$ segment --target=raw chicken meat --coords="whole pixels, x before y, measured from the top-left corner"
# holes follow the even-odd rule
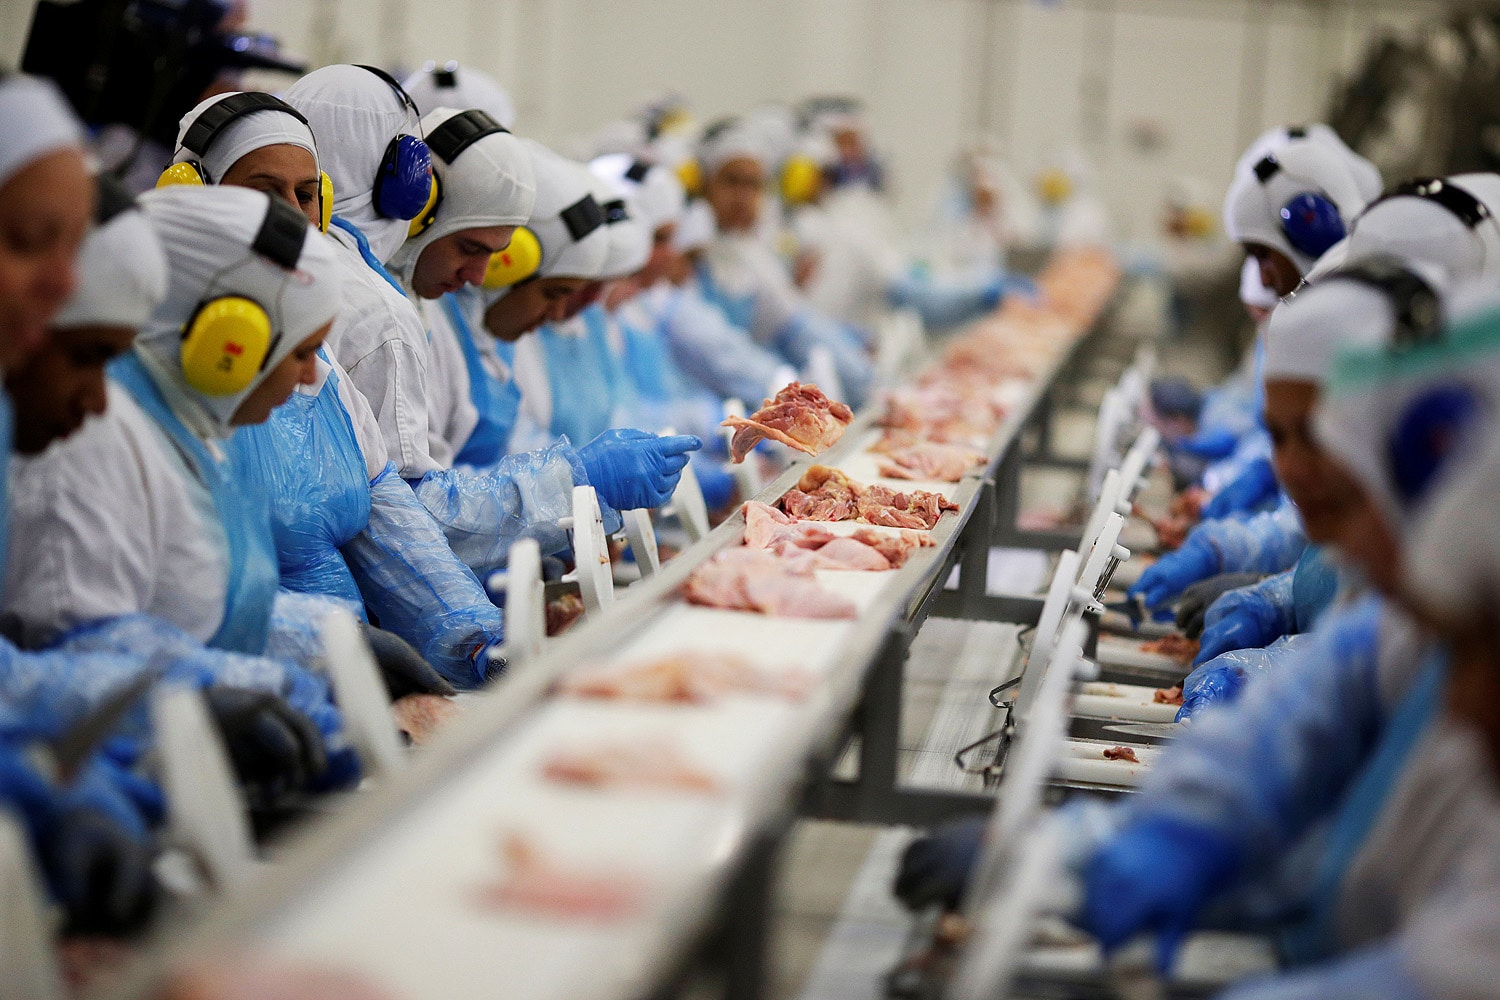
[[[731,441],[732,462],[741,462],[762,438],[770,438],[809,454],[818,454],[837,442],[854,416],[848,405],[829,399],[816,385],[792,382],[777,393],[774,399],[766,399],[758,410],[747,418],[729,417],[721,425],[737,429]]]
[[[173,971],[160,991],[152,995],[162,1000],[392,1000],[393,994],[369,981],[364,975],[353,971],[286,962],[269,956],[246,953],[236,956],[194,960],[191,964]]]
[[[972,468],[984,464],[986,456],[981,452],[965,446],[938,442],[926,442],[891,449],[876,461],[881,476],[903,479],[957,482]]]
[[[1115,746],[1103,750],[1103,758],[1110,760],[1121,760],[1139,764],[1140,761],[1133,748],[1121,746]]]
[[[501,851],[507,869],[502,879],[479,888],[477,903],[485,910],[520,910],[555,919],[595,921],[612,921],[637,912],[645,901],[649,887],[644,879],[608,872],[593,874],[570,871],[544,856],[530,840],[518,834],[509,834],[502,840]]]
[[[891,562],[877,549],[856,538],[850,537],[837,537],[814,552],[814,567],[820,570],[885,571],[893,568]]]
[[[1190,663],[1196,656],[1200,647],[1200,641],[1186,638],[1180,635],[1170,635],[1162,638],[1143,642],[1140,646],[1141,651],[1169,657],[1183,664]]]
[[[580,749],[562,750],[550,756],[542,766],[544,776],[554,782],[600,789],[638,789],[676,791],[700,794],[715,794],[721,790],[720,782],[712,775],[685,759],[674,743],[663,739],[642,741],[617,741]]]
[[[561,634],[585,614],[585,607],[580,595],[568,592],[547,603],[544,610],[546,636],[553,637]]]
[[[839,470],[815,465],[804,474],[795,489],[788,491],[781,500],[782,507],[788,515],[809,520],[836,521],[855,519],[888,527],[915,529],[932,529],[945,510],[959,510],[958,506],[939,494],[918,490],[900,493],[878,484],[866,486],[851,479]]]
[[[767,504],[749,500],[743,507],[746,522],[744,544],[753,548],[777,549],[784,545],[800,548],[816,549],[835,538],[835,533],[817,524],[800,521]]]
[[[812,690],[813,678],[798,668],[762,669],[730,654],[717,652],[685,652],[648,661],[593,669],[564,679],[559,687],[563,693],[582,698],[682,704],[705,704],[730,694],[764,695],[791,701],[802,701]]]
[[[861,528],[856,530],[851,537],[877,550],[883,555],[893,568],[901,568],[916,549],[935,545],[928,533],[921,531],[906,530],[881,532],[871,528]]]
[[[758,612],[772,616],[823,619],[855,618],[858,610],[848,600],[823,589],[812,575],[815,567],[811,551],[802,559],[788,558],[766,550],[742,547],[723,550],[693,572],[685,586],[684,595],[689,602],[711,607]]]
[[[1181,684],[1170,688],[1156,690],[1153,695],[1153,702],[1158,704],[1183,705],[1183,689]]]
[[[744,504],[746,523],[744,544],[751,548],[764,549],[790,559],[799,570],[805,566],[821,570],[884,571],[901,565],[916,546],[933,544],[928,538],[908,539],[902,535],[888,535],[868,529],[858,529],[853,535],[842,537],[814,522],[798,521],[772,506],[753,501]],[[806,551],[814,554],[809,563],[803,555]]]
[[[429,742],[444,725],[462,713],[462,709],[457,702],[445,696],[426,694],[411,694],[397,700],[390,706],[398,728],[412,746],[422,746]]]

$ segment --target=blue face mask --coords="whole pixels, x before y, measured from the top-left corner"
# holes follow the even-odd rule
[[[120,383],[172,441],[210,495],[228,543],[228,574],[225,610],[219,628],[208,644],[222,650],[258,655],[264,652],[272,606],[279,583],[278,563],[271,527],[269,507],[263,491],[236,480],[229,458],[217,459],[203,442],[174,413],[138,358],[129,352],[110,364],[110,376]]]

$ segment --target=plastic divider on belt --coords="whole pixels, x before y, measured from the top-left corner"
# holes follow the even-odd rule
[[[524,538],[513,543],[508,552],[506,570],[492,574],[486,584],[493,593],[505,592],[505,655],[513,666],[540,656],[546,636],[545,611],[545,585],[542,577],[540,548],[536,539]]]
[[[352,615],[343,609],[337,609],[324,618],[322,632],[324,662],[350,743],[359,757],[365,774],[378,780],[392,775],[403,766],[405,760],[396,724],[392,715],[390,697],[371,651]]]
[[[1153,427],[1148,426],[1143,428],[1123,460],[1119,469],[1120,483],[1120,501],[1127,509],[1121,513],[1128,513],[1129,506],[1135,495],[1144,485],[1147,466],[1160,444],[1160,433]]]
[[[575,486],[573,490],[573,513],[571,526],[577,578],[585,608],[588,613],[599,612],[614,599],[613,580],[607,540],[595,489],[589,486]]]
[[[1106,471],[1118,465],[1120,458],[1118,451],[1118,438],[1125,419],[1122,402],[1117,388],[1113,387],[1105,392],[1101,402],[1096,425],[1087,483],[1090,499],[1098,497]]]
[[[63,1000],[67,995],[53,949],[54,926],[45,913],[45,899],[39,875],[33,865],[25,833],[10,815],[0,813],[0,882],[4,887],[0,902],[0,1000]]]
[[[1022,672],[1013,718],[1022,719],[1027,715],[1035,701],[1048,660],[1052,656],[1059,627],[1069,604],[1080,570],[1081,558],[1075,550],[1064,550],[1060,555],[1034,634],[1032,647]]]
[[[1080,537],[1080,547],[1079,552],[1086,556],[1091,552],[1093,546],[1104,526],[1106,517],[1111,513],[1120,513],[1122,480],[1119,470],[1111,469],[1105,476],[1096,501]]]
[[[165,842],[186,853],[196,867],[195,875],[205,881],[212,890],[222,893],[242,885],[253,875],[256,864],[252,839],[244,803],[237,789],[224,748],[200,693],[182,685],[161,686],[152,696],[151,711],[161,763],[161,784],[169,809]]]
[[[1096,604],[1117,565],[1129,558],[1130,551],[1117,543],[1126,520],[1119,514],[1112,512],[1105,518],[1105,523],[1087,556],[1078,580],[1077,599],[1086,606]]]
[[[621,512],[624,531],[632,552],[633,557],[643,579],[653,576],[660,568],[660,557],[654,528],[651,519],[651,511],[644,509],[634,509]]]

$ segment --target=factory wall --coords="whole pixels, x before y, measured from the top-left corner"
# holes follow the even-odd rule
[[[852,92],[867,98],[875,137],[890,161],[901,213],[913,225],[929,219],[954,148],[981,132],[995,137],[1024,176],[1067,153],[1082,154],[1123,238],[1149,239],[1165,185],[1176,175],[1197,176],[1218,191],[1238,151],[1265,126],[1318,117],[1334,80],[1356,62],[1367,43],[1382,30],[1407,30],[1451,5],[1430,0],[681,0],[249,0],[251,25],[274,34],[314,62],[370,61],[410,68],[427,59],[454,59],[491,71],[513,90],[521,130],[566,148],[593,128],[669,88],[689,96],[702,120],[770,99],[793,100],[818,91]],[[0,34],[18,49],[11,10]]]

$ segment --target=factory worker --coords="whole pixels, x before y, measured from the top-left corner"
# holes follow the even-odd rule
[[[403,80],[403,86],[414,101],[421,115],[425,117],[440,107],[460,109],[480,109],[493,117],[500,126],[508,130],[514,130],[516,118],[514,103],[508,92],[492,76],[471,67],[461,67],[455,60],[440,64],[429,60],[422,69]]]
[[[829,181],[835,187],[861,186],[878,193],[885,187],[884,170],[871,148],[862,104],[858,99],[846,96],[825,96],[806,99],[801,106],[801,116],[809,129],[828,134],[834,146],[834,156],[828,169]]]
[[[1500,173],[1472,173],[1406,181],[1367,207],[1357,220],[1345,246],[1344,259],[1347,264],[1389,255],[1438,267],[1454,285],[1481,280],[1500,282],[1500,222],[1494,214],[1500,210]]]
[[[962,148],[953,161],[931,239],[932,247],[928,260],[935,273],[982,274],[1005,269],[1007,251],[1013,246],[1035,243],[1040,225],[1040,210],[1034,197],[1000,153],[997,143],[983,138]]]
[[[1076,146],[1068,145],[1052,151],[1034,178],[1034,184],[1042,215],[1041,234],[1042,246],[1050,248],[1093,247],[1108,245],[1110,226],[1107,208],[1095,191],[1094,171],[1086,155]]]
[[[992,310],[1010,288],[1030,288],[1030,282],[1012,282],[997,268],[958,274],[937,275],[915,266],[909,245],[902,244],[894,218],[880,196],[864,184],[830,185],[825,193],[822,176],[836,174],[840,161],[832,140],[819,130],[810,129],[781,167],[783,197],[794,206],[793,226],[804,253],[810,258],[809,271],[801,285],[810,303],[819,311],[854,325],[872,329],[887,307],[914,309],[929,329],[951,328]],[[803,186],[796,183],[799,169],[809,175]]]
[[[613,275],[611,228],[591,174],[536,143],[495,133],[487,141],[528,157],[526,176],[534,179],[523,242],[498,253],[488,279],[509,289],[484,311],[482,295],[418,283],[423,259],[441,240],[409,248],[398,262],[419,298],[453,295],[451,300],[424,305],[438,345],[433,355],[449,359],[433,369],[446,374],[432,398],[439,428],[459,429],[448,446],[457,456],[480,426],[476,417],[464,438],[460,420],[452,416],[466,399],[478,410],[472,375],[466,388],[461,376],[487,371],[479,356],[475,319],[482,314],[486,328],[504,341],[534,328],[550,315],[564,316],[572,296]],[[432,472],[413,485],[419,497],[444,528],[458,556],[478,571],[502,566],[511,543],[523,533],[537,538],[547,554],[566,548],[566,534],[557,522],[570,514],[573,485],[594,485],[610,523],[618,510],[659,506],[671,496],[689,451],[699,446],[694,437],[660,438],[644,432],[608,430],[590,438],[580,447],[548,440],[538,449],[493,458],[506,442],[504,409],[486,404],[486,450],[469,452],[474,462]],[[496,203],[514,195],[511,183],[477,142],[444,163],[439,139],[439,174],[478,196],[489,206],[438,203],[434,225],[467,225],[486,212],[498,219]],[[453,274],[467,286],[487,281],[485,267]],[[474,229],[457,228],[450,237],[459,240]],[[476,350],[472,367],[462,337]],[[638,233],[640,258],[644,258],[646,236]],[[565,380],[569,393],[580,387]]]
[[[501,618],[473,574],[452,554],[441,532],[385,457],[385,444],[371,408],[336,361],[320,352],[316,381],[298,388],[265,424],[241,429],[232,440],[237,473],[260,485],[270,498],[282,589],[343,600],[363,619],[368,605],[384,628],[361,622],[391,694],[452,692],[451,685],[426,660],[465,687],[483,681],[491,670],[480,652],[501,642]],[[297,191],[320,190],[316,140],[298,111],[268,94],[223,94],[205,101],[186,115],[180,125],[178,162],[196,166],[197,180],[256,188],[301,208],[313,224],[323,223],[321,201],[295,197]],[[198,149],[196,160],[184,155],[190,145]]]
[[[732,323],[749,330],[760,344],[777,351],[786,361],[805,373],[816,350],[827,351],[851,405],[860,405],[867,397],[873,376],[873,364],[863,348],[860,337],[829,316],[820,314],[799,294],[774,251],[757,234],[770,159],[760,130],[751,122],[730,119],[707,129],[700,147],[707,201],[714,212],[718,233],[699,267],[699,277],[705,296],[721,308]]]
[[[1309,513],[1309,525],[1330,531],[1341,552],[1379,591],[1331,613],[1297,654],[1247,689],[1237,704],[1203,715],[1154,767],[1139,793],[1117,814],[1115,831],[1081,863],[1086,889],[1083,923],[1111,948],[1141,929],[1158,930],[1165,963],[1182,934],[1200,919],[1228,919],[1205,908],[1233,902],[1235,919],[1263,918],[1276,928],[1287,961],[1319,964],[1285,978],[1285,988],[1322,978],[1324,994],[1438,898],[1473,856],[1494,855],[1497,811],[1493,796],[1482,794],[1485,766],[1477,743],[1438,713],[1448,662],[1447,650],[1424,634],[1390,596],[1399,589],[1403,552],[1425,495],[1462,463],[1475,409],[1425,406],[1421,391],[1398,395],[1369,377],[1419,338],[1466,336],[1463,323],[1440,335],[1436,293],[1410,272],[1371,296],[1385,296],[1383,313],[1345,323],[1358,334],[1342,342],[1347,350],[1362,342],[1377,357],[1325,371],[1313,427],[1326,452],[1316,460],[1328,478],[1327,508]],[[1341,281],[1326,281],[1299,296],[1300,307],[1320,312],[1344,297]],[[1447,995],[1433,982],[1396,995]],[[1383,995],[1376,983],[1368,982],[1345,995]]]

